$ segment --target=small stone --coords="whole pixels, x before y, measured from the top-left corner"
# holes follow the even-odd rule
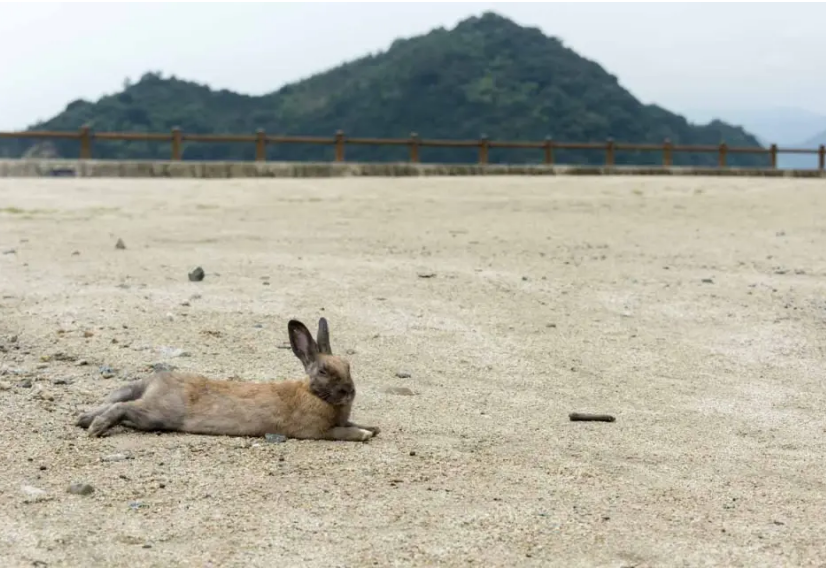
[[[91,495],[95,491],[94,487],[88,484],[82,483],[72,483],[67,490],[68,493],[76,495],[85,496]]]
[[[271,285],[269,281],[264,281],[263,280],[262,285],[267,286]]]
[[[409,456],[416,456],[416,451],[410,451],[409,454]]]
[[[121,250],[126,249],[125,243],[124,243],[122,239],[119,238],[115,246],[115,248]]]
[[[189,301],[185,301],[181,303],[181,306],[185,307],[189,307],[190,306],[190,302]]]
[[[202,298],[202,295],[197,293],[190,296],[190,300],[196,300]]]
[[[80,254],[80,252],[76,250],[72,252],[72,256],[79,256]]]
[[[161,356],[167,358],[186,357],[190,357],[191,353],[184,350],[180,348],[176,348],[163,346],[157,349]]]
[[[88,360],[82,359],[75,364],[78,366],[85,366],[89,364]]]
[[[416,394],[410,389],[406,387],[389,387],[385,389],[385,393],[391,394],[393,395],[412,396]]]
[[[142,548],[147,549],[153,548],[152,547],[152,545],[147,543],[142,545]]]
[[[554,323],[549,323],[545,325],[547,326],[545,327],[550,328],[555,328],[558,326]]]
[[[100,459],[104,462],[118,462],[131,459],[133,457],[129,454],[123,453],[117,453],[104,456]]]
[[[9,343],[10,343],[14,344],[18,342],[18,336],[16,335],[12,335],[9,339]]]
[[[277,444],[278,443],[284,443],[287,441],[287,437],[281,434],[265,433],[265,440],[269,443]]]
[[[71,381],[63,378],[57,378],[52,380],[52,384],[55,385],[67,385],[71,384]]]
[[[346,352],[347,355],[354,355],[357,353],[355,349],[347,349]]]
[[[171,313],[166,313],[166,318],[171,322],[173,322],[175,319],[174,315]]]
[[[205,273],[203,269],[199,266],[191,272],[188,275],[189,280],[193,282],[198,282],[202,281],[205,277]]]
[[[45,491],[36,487],[29,485],[21,485],[21,491],[28,496],[33,497],[43,497],[46,493]]]
[[[18,387],[25,388],[31,388],[33,383],[31,379],[29,378],[24,378],[18,385]]]
[[[398,378],[404,379],[412,377],[410,373],[406,371],[397,371],[395,375]]]
[[[0,381],[0,391],[6,391],[11,389],[11,384],[7,383],[9,382],[2,381],[1,383]]]
[[[84,330],[83,337],[86,338],[90,338],[94,336],[94,332],[90,330],[86,330],[85,332]]]
[[[712,284],[714,283],[713,279],[709,278],[703,278],[701,282],[707,284]]]
[[[279,349],[291,349],[291,345],[288,343],[283,343],[283,342],[276,347]]]
[[[417,274],[419,278],[426,279],[437,277],[435,272],[420,272]]]
[[[54,396],[50,392],[40,389],[34,393],[34,397],[46,401],[54,401]]]
[[[522,279],[522,281],[527,281],[530,279],[526,276],[523,276]]]
[[[142,507],[145,507],[143,503],[139,501],[133,501],[129,503],[130,510],[131,509],[136,510]]]
[[[102,376],[107,379],[115,376],[115,370],[109,366],[107,365],[102,365],[104,366],[100,366],[99,370]]]
[[[13,249],[8,249],[3,251],[3,254],[6,255],[12,254],[16,254],[16,249],[12,248]]]

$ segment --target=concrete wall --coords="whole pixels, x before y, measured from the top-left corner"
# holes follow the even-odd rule
[[[780,170],[745,168],[619,166],[615,167],[589,166],[495,165],[457,165],[390,163],[381,163],[237,162],[143,161],[94,160],[0,159],[0,177],[49,177],[68,176],[72,177],[187,178],[220,178],[275,177],[279,178],[312,177],[384,176],[391,177],[414,176],[531,175],[673,175],[785,177],[826,178],[826,173],[815,170]]]

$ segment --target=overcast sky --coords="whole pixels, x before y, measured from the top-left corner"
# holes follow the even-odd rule
[[[20,129],[59,113],[69,101],[79,98],[92,99],[120,90],[125,78],[137,79],[149,69],[249,94],[260,94],[367,53],[386,49],[395,38],[418,35],[438,26],[453,27],[459,20],[491,9],[522,24],[540,27],[547,35],[556,35],[579,54],[599,62],[642,102],[655,102],[681,114],[690,109],[795,107],[826,114],[826,64],[822,63],[826,47],[826,4],[818,3],[387,3],[236,3],[164,3],[0,3],[0,130]]]

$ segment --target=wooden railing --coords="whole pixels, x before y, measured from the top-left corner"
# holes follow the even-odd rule
[[[419,163],[420,148],[478,148],[478,164],[488,164],[490,150],[500,148],[541,150],[544,154],[544,164],[553,166],[555,150],[600,150],[604,152],[606,166],[614,165],[617,151],[662,151],[662,166],[672,166],[674,153],[717,153],[719,167],[725,167],[729,154],[746,154],[769,155],[771,168],[777,168],[777,154],[813,154],[818,156],[818,169],[822,171],[826,168],[826,147],[820,145],[818,149],[807,149],[779,148],[773,143],[769,148],[753,147],[730,147],[722,141],[719,145],[677,145],[666,139],[660,144],[639,144],[619,142],[609,139],[605,142],[578,143],[574,142],[558,142],[548,137],[542,141],[501,141],[489,140],[484,134],[479,140],[451,140],[423,139],[413,132],[408,138],[388,139],[347,137],[343,131],[337,131],[333,137],[268,135],[261,129],[252,135],[204,134],[188,134],[175,127],[168,133],[118,132],[95,132],[84,126],[77,131],[38,131],[0,132],[0,139],[77,140],[80,146],[79,159],[92,159],[92,141],[146,141],[171,143],[171,160],[182,160],[182,147],[184,142],[255,144],[255,161],[265,161],[267,144],[312,144],[334,146],[336,162],[343,162],[345,158],[345,146],[351,145],[406,146],[409,150],[409,162]]]

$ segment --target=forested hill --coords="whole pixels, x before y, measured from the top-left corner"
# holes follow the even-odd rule
[[[654,105],[644,105],[621,86],[613,75],[535,28],[523,27],[492,12],[461,21],[453,30],[439,28],[419,36],[395,41],[386,51],[355,60],[260,96],[247,96],[149,72],[121,92],[93,102],[77,100],[52,119],[31,126],[31,130],[75,130],[87,123],[96,131],[133,131],[166,132],[178,125],[184,132],[250,134],[261,127],[271,134],[318,135],[331,136],[338,128],[355,137],[406,137],[414,131],[427,138],[477,139],[483,133],[493,140],[541,140],[550,135],[559,142],[602,142],[610,137],[617,141],[661,143],[666,137],[679,144],[719,144],[723,139],[731,146],[761,146],[756,138],[743,130],[717,121],[704,125],[692,125],[682,117]],[[94,146],[95,158],[169,158],[169,144],[133,142],[126,143],[97,141]],[[183,159],[253,159],[254,145],[186,143]],[[278,160],[332,160],[332,148],[309,145],[270,146],[267,157]],[[347,160],[407,160],[407,148],[347,147]],[[478,153],[474,149],[421,149],[421,161],[475,162]],[[522,151],[491,149],[490,162],[529,162],[542,160],[542,150]],[[605,159],[603,151],[557,152],[558,162],[599,163]],[[659,154],[619,152],[616,162],[657,163],[662,159]],[[0,141],[0,155],[21,156],[33,142]],[[716,164],[716,155],[675,155],[674,164]],[[766,164],[766,158],[732,153],[728,163],[743,165]],[[59,155],[74,157],[79,154],[76,141],[56,143]]]

